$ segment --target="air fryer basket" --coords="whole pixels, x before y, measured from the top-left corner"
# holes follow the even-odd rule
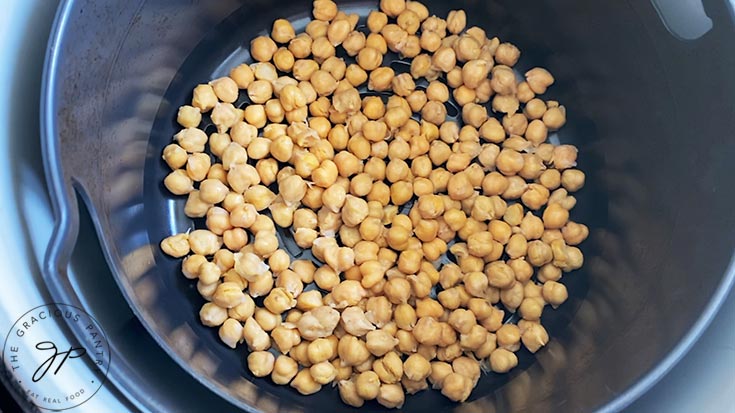
[[[731,10],[725,1],[706,1],[704,7],[713,27],[700,38],[685,40],[668,30],[661,20],[661,9],[648,2],[585,1],[527,2],[469,0],[461,2],[425,1],[432,13],[445,16],[449,9],[466,8],[469,22],[518,45],[522,52],[520,70],[539,65],[549,68],[558,80],[549,93],[567,107],[569,120],[558,139],[579,146],[580,167],[589,174],[573,217],[590,225],[591,237],[583,246],[585,267],[564,277],[571,299],[557,310],[543,313],[552,341],[535,356],[522,352],[520,367],[508,375],[485,375],[466,404],[454,404],[430,390],[408,398],[403,411],[493,412],[619,410],[648,388],[680,357],[710,319],[733,280],[731,259],[735,238],[730,159],[735,155],[735,143],[730,136],[735,127],[735,82],[730,72],[735,65],[735,51],[729,45],[734,34]],[[176,108],[189,99],[192,86],[227,72],[234,65],[247,60],[248,40],[266,30],[275,18],[286,17],[303,27],[311,7],[310,1],[255,1],[179,2],[152,0],[138,2],[67,0],[60,9],[49,52],[43,101],[45,163],[59,223],[49,254],[45,274],[57,299],[75,301],[64,272],[78,223],[75,192],[79,193],[91,212],[108,261],[127,300],[155,340],[192,375],[226,399],[245,410],[306,412],[346,410],[333,388],[308,397],[262,379],[254,379],[244,364],[245,350],[232,351],[218,342],[216,331],[202,326],[197,316],[202,300],[193,284],[181,276],[178,262],[162,255],[157,244],[163,237],[199,225],[183,215],[184,198],[170,197],[160,183],[166,172],[159,155],[174,133]],[[340,2],[340,7],[365,15],[377,2]],[[368,403],[362,411],[383,410],[379,405]]]

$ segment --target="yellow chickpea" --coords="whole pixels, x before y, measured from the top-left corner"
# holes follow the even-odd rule
[[[492,370],[497,373],[505,373],[509,371],[516,366],[517,366],[518,362],[517,356],[514,353],[503,348],[499,348],[491,353],[490,358],[490,366]]]

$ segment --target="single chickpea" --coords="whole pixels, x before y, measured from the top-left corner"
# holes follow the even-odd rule
[[[304,395],[308,395],[313,394],[321,390],[322,385],[315,381],[311,374],[309,369],[301,369],[296,375],[291,382],[290,386],[296,389],[300,394]],[[327,0],[318,0],[321,1],[329,1]]]
[[[542,185],[538,184],[530,184],[527,189],[522,196],[521,199],[524,205],[526,205],[529,209],[534,210],[538,210],[548,202],[549,198],[549,190]]]
[[[218,102],[217,97],[211,85],[207,84],[201,84],[196,86],[193,91],[192,106],[199,109],[201,113],[205,113],[213,109]],[[247,82],[246,75],[241,75],[242,82]],[[248,65],[244,65],[249,70]],[[252,81],[252,72],[251,77],[250,81]]]
[[[418,381],[426,379],[431,372],[431,365],[428,360],[419,354],[412,354],[403,362],[403,370],[405,375],[409,380]]]
[[[255,377],[264,377],[269,375],[273,372],[275,364],[275,358],[272,353],[265,351],[254,351],[247,356],[248,367]]]
[[[325,21],[329,21],[333,19],[337,16],[338,10],[336,3],[330,0],[315,0],[313,3],[313,8],[312,12],[315,19]]]
[[[545,208],[543,215],[543,219],[544,227],[548,229],[559,229],[563,227],[567,222],[569,218],[569,211],[564,208],[558,203],[551,203]]]
[[[531,353],[536,353],[539,349],[547,344],[549,340],[548,334],[543,326],[539,323],[529,323],[522,335],[522,342]]]
[[[541,94],[545,93],[548,87],[554,83],[554,78],[545,68],[536,67],[531,69],[525,73],[525,77],[528,84],[531,90],[536,94]]]
[[[437,49],[432,58],[432,66],[437,69],[442,71],[442,72],[446,73],[453,69],[456,65],[456,54],[453,48],[444,46]]]
[[[510,43],[501,43],[496,49],[494,57],[496,62],[502,65],[511,67],[515,65],[520,57],[520,50],[514,45]]]
[[[567,300],[568,296],[567,288],[562,284],[555,281],[548,281],[543,284],[542,294],[545,301],[552,305],[553,308],[556,308],[560,305]]]
[[[357,58],[357,62],[359,66],[363,69],[367,71],[372,71],[376,69],[381,66],[383,60],[383,56],[380,51],[372,47],[368,46],[359,51]]]
[[[285,355],[280,355],[274,360],[273,370],[271,374],[271,378],[275,384],[283,385],[287,384],[295,377],[298,372],[298,363],[290,357]]]
[[[441,381],[441,394],[455,402],[464,402],[469,396],[472,390],[472,383],[470,379],[458,373],[450,373]]]
[[[251,41],[250,48],[250,52],[254,59],[260,62],[267,62],[271,60],[278,47],[274,41],[270,37],[266,36],[259,36]]]
[[[245,64],[241,64],[233,68],[230,72],[230,76],[235,82],[240,89],[247,89],[250,84],[255,78],[255,76],[249,66]]]
[[[500,373],[505,373],[517,366],[518,362],[517,356],[514,353],[503,348],[498,348],[491,353],[490,358],[490,366],[493,372]]]
[[[341,44],[347,37],[350,33],[351,29],[350,24],[347,20],[333,20],[329,25],[327,31],[327,38],[332,45],[336,46]]]
[[[576,192],[584,186],[585,180],[585,173],[577,169],[567,169],[562,172],[561,177],[561,184],[567,191],[572,192]]]

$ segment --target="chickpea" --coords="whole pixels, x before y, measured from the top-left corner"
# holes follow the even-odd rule
[[[184,233],[167,237],[162,241],[160,245],[163,252],[172,257],[176,258],[180,258],[185,256],[189,254],[190,250],[190,243],[188,239],[188,235]]]
[[[338,387],[341,400],[346,404],[353,407],[362,407],[365,401],[358,395],[357,391],[357,387],[354,379],[350,380],[342,380],[338,382]]]
[[[326,36],[330,43],[335,46],[340,45],[346,39],[349,34],[351,30],[350,23],[346,20],[334,20],[329,24]]]
[[[456,65],[456,55],[454,50],[450,47],[443,46],[436,50],[432,58],[432,66],[437,69],[445,73],[446,73],[453,69]]]
[[[230,78],[237,83],[237,87],[241,89],[247,89],[250,84],[255,78],[255,76],[249,66],[245,64],[241,64],[233,68],[230,72]]]
[[[378,403],[385,407],[390,408],[396,408],[400,409],[403,405],[405,401],[405,395],[402,387],[398,384],[381,384],[377,398]]]
[[[199,108],[187,105],[184,105],[179,108],[177,115],[177,121],[182,127],[187,128],[191,127],[196,128],[201,122],[201,111]],[[237,89],[236,85],[234,89]]]
[[[338,10],[337,4],[330,0],[315,0],[313,3],[313,8],[312,12],[315,19],[325,21],[329,21],[333,19],[337,16]]]
[[[541,94],[545,93],[548,87],[554,83],[554,78],[545,68],[536,67],[531,69],[525,73],[525,77],[529,87],[535,94]]]
[[[567,169],[562,172],[561,179],[561,184],[567,191],[572,192],[576,192],[584,186],[585,178],[585,173],[577,169]]]
[[[474,315],[471,311],[462,309],[457,309],[452,311],[447,321],[454,329],[458,332],[462,334],[468,334],[472,328],[472,327],[476,325],[476,319]]]
[[[544,327],[539,323],[529,323],[522,335],[522,340],[525,347],[532,353],[536,353],[539,349],[547,344],[549,340],[548,334]]]
[[[296,375],[298,372],[298,363],[290,357],[285,355],[279,355],[274,362],[271,378],[274,383],[282,385],[288,384]]]
[[[380,51],[372,47],[368,46],[359,51],[357,58],[357,63],[363,70],[368,71],[372,71],[376,69],[381,66],[383,60],[383,56]]]
[[[277,49],[277,45],[270,37],[264,36],[259,36],[251,41],[250,48],[250,52],[254,59],[260,62],[267,62],[271,60],[274,54]]]
[[[548,281],[543,284],[542,294],[545,301],[552,305],[553,308],[556,308],[560,305],[567,300],[568,296],[567,288],[562,284],[555,281]]]
[[[321,390],[322,385],[315,381],[308,369],[301,369],[296,375],[291,382],[290,386],[296,389],[300,393],[304,395],[308,395],[313,394]],[[327,0],[317,0],[320,1],[329,1]]]
[[[441,381],[441,394],[455,402],[464,402],[469,396],[472,390],[472,383],[470,379],[458,373],[450,373]]]
[[[201,113],[205,113],[213,109],[218,102],[217,97],[211,85],[207,84],[201,84],[196,86],[193,91],[192,106],[199,109]]]
[[[503,348],[498,348],[491,353],[490,358],[490,366],[492,370],[497,373],[505,373],[509,371],[513,368],[517,366],[518,362],[517,356],[514,353]]]
[[[567,222],[569,218],[569,212],[558,203],[551,203],[545,208],[543,215],[543,219],[544,227],[548,229],[559,229],[563,227]]]
[[[566,109],[562,106],[557,107],[550,107],[543,115],[542,120],[544,124],[549,128],[547,129],[554,131],[560,129],[566,122]],[[566,145],[560,145],[563,146],[568,146]]]

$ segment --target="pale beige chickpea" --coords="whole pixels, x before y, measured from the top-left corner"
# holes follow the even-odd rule
[[[500,373],[505,373],[517,366],[518,362],[517,356],[512,352],[506,349],[502,348],[498,348],[491,353],[490,358],[490,366],[493,372]]]
[[[219,207],[213,207],[209,209],[206,215],[206,225],[209,230],[215,234],[221,236],[223,232],[231,228],[232,228],[229,217],[229,212],[223,208]]]
[[[425,31],[421,33],[420,40],[420,44],[421,48],[425,50],[430,52],[434,52],[441,47],[441,41],[442,39],[438,33],[430,31]]]
[[[243,328],[242,324],[238,321],[229,317],[220,327],[218,331],[219,336],[222,342],[226,344],[229,347],[234,349],[237,345],[242,339],[242,332]]]
[[[453,69],[456,65],[456,55],[454,49],[445,46],[438,48],[432,57],[432,66],[437,69],[442,71],[442,72],[446,73]]]
[[[558,203],[550,203],[546,208],[543,213],[543,219],[544,227],[548,229],[561,229],[567,222],[569,218],[569,211],[564,208]]]
[[[188,194],[194,190],[193,181],[187,172],[181,168],[168,174],[164,180],[164,185],[173,195],[184,195]]]
[[[561,174],[559,170],[553,169],[548,169],[541,173],[541,174],[538,178],[539,183],[545,187],[550,190],[554,190],[558,188],[561,184]]]
[[[505,130],[502,125],[497,119],[491,117],[481,125],[479,129],[480,136],[485,140],[489,142],[495,143],[499,143],[503,142],[506,138],[506,134]]]
[[[568,192],[573,192],[577,191],[583,187],[585,182],[585,173],[577,169],[567,169],[562,172],[561,177],[561,184]]]
[[[479,60],[488,64],[492,63],[489,60],[482,58],[482,48],[480,43],[472,37],[468,35],[462,35],[457,38],[453,46],[457,56],[457,60],[461,62],[466,62],[474,60]],[[486,68],[489,72],[490,67]]]
[[[319,338],[308,344],[307,349],[307,353],[309,360],[312,364],[315,364],[330,360],[332,358],[336,355],[334,350],[331,345],[329,340],[325,338]]]
[[[333,19],[337,16],[338,10],[336,3],[330,0],[315,0],[313,3],[313,7],[312,12],[315,19],[325,21],[329,21]]]
[[[515,65],[520,57],[520,50],[514,45],[510,43],[501,43],[496,49],[494,57],[496,62],[502,65],[511,67]]]
[[[245,64],[240,65],[236,66],[230,71],[230,76],[235,82],[240,89],[247,89],[250,84],[255,78],[252,70],[249,65]]]
[[[477,59],[468,61],[462,68],[462,81],[465,86],[471,89],[476,89],[483,80],[487,79],[490,69],[490,65],[484,60]]]
[[[410,72],[414,79],[417,79],[423,77],[427,77],[432,71],[431,55],[426,54],[421,54],[414,58],[411,63]]]
[[[561,230],[563,238],[567,245],[575,246],[581,243],[587,238],[589,234],[589,230],[587,226],[583,224],[576,223],[572,221],[568,221],[567,223]]]
[[[538,184],[530,184],[527,189],[522,196],[521,199],[524,205],[526,205],[529,209],[534,210],[538,210],[548,202],[549,198],[549,190],[542,185]]]
[[[426,121],[434,124],[439,125],[445,121],[447,114],[447,110],[443,103],[438,101],[434,101],[430,100],[430,101],[426,103],[422,109],[421,113],[422,119]]]
[[[221,77],[210,82],[214,92],[220,101],[229,103],[233,103],[237,100],[239,92],[237,83],[233,79],[229,77]]]
[[[311,291],[306,291],[299,295],[297,299],[297,308],[303,311],[309,311],[315,308],[322,306],[323,302],[321,294],[318,290],[309,290]]]
[[[430,82],[426,90],[426,95],[427,99],[440,102],[444,102],[448,101],[449,97],[449,90],[445,84],[439,81],[435,80],[435,81]]]
[[[382,384],[380,387],[379,392],[376,398],[379,404],[385,407],[390,408],[396,408],[400,409],[403,405],[405,401],[405,395],[402,387],[398,384]]]
[[[514,175],[522,169],[524,162],[523,156],[518,152],[514,150],[510,149],[502,149],[499,154],[496,160],[496,166],[498,170],[507,176]]]
[[[288,49],[294,56],[297,59],[303,59],[308,57],[311,53],[311,48],[313,41],[310,35],[306,33],[301,33],[289,42]]]
[[[188,160],[188,156],[187,151],[177,144],[173,143],[168,145],[164,149],[162,158],[172,170],[176,170],[185,166]]]
[[[177,113],[177,123],[185,128],[193,127],[197,127],[201,122],[201,109],[192,106],[186,105],[182,105],[179,109]],[[234,87],[237,89],[237,86]]]
[[[535,298],[530,298],[526,297],[528,298],[524,298],[519,307],[520,313],[524,320],[536,321],[540,320],[542,312],[544,307],[544,303],[543,299]]]
[[[383,92],[391,89],[392,84],[395,74],[392,68],[388,67],[379,67],[371,72],[369,76],[368,89],[380,92]]]
[[[446,21],[447,29],[450,33],[457,34],[461,33],[465,29],[466,23],[466,14],[464,10],[453,10],[449,12]]]
[[[195,128],[186,128],[177,133],[174,137],[178,145],[190,153],[204,152],[204,147],[207,142],[207,135],[201,129]]]
[[[554,281],[546,281],[543,286],[542,293],[544,300],[550,304],[554,308],[556,308],[567,300],[568,294],[566,286],[558,282]]]
[[[287,384],[295,377],[298,372],[298,363],[290,357],[285,355],[279,355],[274,362],[271,378],[274,383],[281,385]]]
[[[244,117],[245,121],[257,128],[261,128],[265,126],[267,122],[267,116],[265,112],[265,106],[258,104],[254,104],[246,107],[244,111]],[[215,112],[217,109],[215,107]]]
[[[521,304],[523,300],[524,296],[524,287],[520,283],[516,282],[510,288],[502,289],[500,292],[500,300],[507,310],[515,312]]]
[[[510,200],[514,200],[520,198],[526,190],[528,186],[526,182],[522,177],[518,176],[509,176],[508,179],[508,187],[501,195],[503,199]]]
[[[537,240],[533,240],[528,243],[527,250],[527,259],[529,263],[536,267],[540,267],[550,262],[553,258],[551,247],[542,241]]]
[[[366,71],[361,67],[357,64],[352,63],[346,69],[345,74],[345,78],[352,86],[357,87],[363,84],[367,81],[368,75]]]
[[[269,375],[273,372],[275,364],[275,357],[272,353],[265,351],[254,351],[247,356],[248,367],[255,377],[264,377]]]
[[[531,90],[536,94],[541,94],[545,93],[548,87],[554,83],[554,78],[545,68],[535,67],[526,72],[525,75],[526,80]]]
[[[217,97],[211,85],[207,84],[201,84],[196,86],[193,91],[192,106],[199,109],[201,113],[205,113],[213,109],[218,102]],[[246,64],[245,67],[249,68]],[[250,81],[252,81],[251,77]]]
[[[383,60],[383,56],[380,51],[372,47],[368,46],[359,51],[357,58],[357,63],[363,70],[368,71],[372,71],[376,69],[381,66]]]
[[[539,323],[529,323],[522,335],[522,341],[525,347],[532,353],[536,353],[541,348],[547,344],[549,340],[548,334],[545,328]]]
[[[344,335],[339,341],[337,350],[340,358],[342,360],[344,365],[355,366],[362,364],[369,359],[371,355],[366,346],[365,342],[351,335]]]
[[[326,35],[328,40],[332,45],[337,46],[341,44],[346,39],[349,34],[351,30],[350,23],[346,20],[335,20],[330,23],[328,27]]]
[[[543,122],[548,128],[550,130],[554,131],[560,129],[566,122],[566,110],[564,106],[560,106],[556,107],[550,107],[544,114],[542,118]]]
[[[483,125],[488,118],[487,109],[479,104],[469,103],[464,105],[462,109],[462,117],[465,124],[478,128]]]
[[[518,135],[520,140],[521,135],[525,134],[528,124],[527,118],[519,112],[514,114],[508,114],[503,117],[502,122],[504,128],[506,132],[510,135]],[[526,146],[529,143],[525,142]]]
[[[337,370],[331,362],[327,361],[323,361],[318,363],[313,364],[309,369],[310,374],[316,383],[323,385],[327,384],[331,382],[335,379],[337,374]]]
[[[290,383],[290,386],[297,390],[300,394],[304,395],[308,395],[313,394],[321,390],[322,385],[315,381],[311,374],[309,369],[301,369],[295,376]],[[321,1],[330,1],[328,0],[318,0]]]
[[[498,65],[492,68],[491,85],[493,90],[500,95],[511,95],[515,94],[517,86],[515,76],[512,70],[508,66]]]
[[[346,404],[353,407],[362,407],[364,404],[364,400],[357,394],[357,389],[354,378],[347,380],[347,379],[338,381],[338,388],[341,400]]]
[[[472,390],[472,381],[468,378],[458,373],[450,373],[441,381],[441,394],[455,402],[464,402],[469,396]]]
[[[260,62],[269,62],[272,58],[277,49],[277,45],[270,37],[266,36],[259,36],[251,41],[250,46],[250,53],[252,57],[256,60]]]
[[[360,224],[368,215],[368,207],[367,203],[364,199],[350,195],[347,195],[342,210],[342,219],[344,224],[350,227],[354,227]]]
[[[523,112],[526,117],[530,120],[540,120],[543,116],[547,109],[546,103],[542,100],[538,98],[533,98],[526,103]]]
[[[518,101],[523,103],[527,103],[535,98],[535,95],[526,81],[518,83],[517,88],[515,95]]]
[[[427,378],[431,372],[431,365],[428,360],[419,354],[412,354],[403,362],[403,367],[404,375],[409,379],[415,381],[423,380]]]
[[[342,43],[342,47],[349,56],[354,57],[365,47],[366,43],[366,36],[361,32],[355,31],[351,31],[347,36]],[[354,85],[353,86],[357,85],[351,81],[349,82]],[[348,81],[350,80],[348,77]]]

